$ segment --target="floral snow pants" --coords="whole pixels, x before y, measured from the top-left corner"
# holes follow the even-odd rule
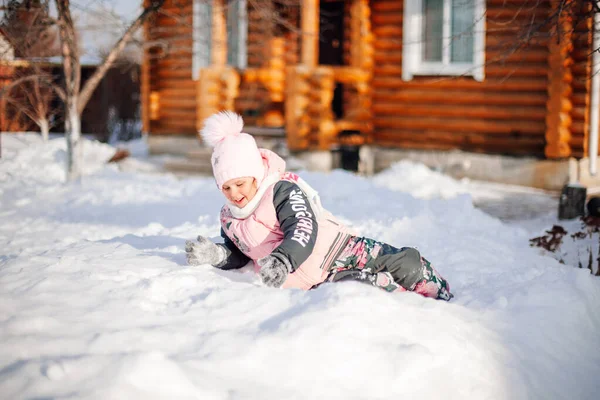
[[[450,300],[453,296],[450,292],[449,283],[431,266],[430,262],[421,256],[418,250],[410,247],[397,248],[368,238],[352,236],[338,258],[334,261],[328,281],[335,282],[350,280],[362,281],[391,292],[413,291],[427,297],[446,300]]]

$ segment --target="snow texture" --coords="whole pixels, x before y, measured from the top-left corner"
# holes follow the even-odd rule
[[[551,226],[554,215],[516,223],[503,222],[474,207],[472,187],[414,164],[402,164],[369,180],[341,171],[300,174],[320,192],[324,205],[362,234],[400,246],[415,246],[447,278],[456,297],[451,302],[437,301],[411,293],[391,294],[357,282],[326,284],[311,292],[266,288],[248,267],[240,271],[222,271],[206,265],[186,266],[185,241],[201,235],[219,241],[218,213],[223,200],[211,177],[179,179],[171,175],[152,173],[105,163],[115,148],[85,140],[85,175],[80,182],[64,184],[65,140],[55,138],[45,145],[33,135],[3,135],[0,163],[0,399],[305,399],[597,399],[600,386],[600,279],[573,265],[562,264],[539,248],[529,247],[529,240]]]

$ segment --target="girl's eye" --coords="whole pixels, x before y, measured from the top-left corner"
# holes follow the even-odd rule
[[[240,187],[244,184],[242,183],[238,183],[237,186]]]

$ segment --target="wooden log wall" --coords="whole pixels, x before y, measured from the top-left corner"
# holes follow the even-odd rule
[[[247,11],[248,19],[248,68],[258,68],[262,67],[266,60],[266,56],[264,43],[269,38],[273,31],[273,24],[264,21],[261,12],[250,4]],[[241,110],[246,125],[255,125],[262,111],[266,108],[268,101],[268,93],[265,87],[258,82],[254,81],[250,81],[242,79],[238,97],[235,104],[236,110]]]
[[[579,20],[574,27],[573,40],[573,50],[571,56],[573,61],[572,70],[573,79],[572,86],[571,134],[569,144],[572,152],[572,156],[580,158],[588,156],[588,145],[590,114],[591,79],[593,72],[591,51],[592,47],[592,29],[593,17]],[[588,10],[581,10],[585,12]]]
[[[146,118],[145,122],[148,126],[148,131],[153,134],[196,134],[196,82],[192,78],[192,57],[193,41],[192,37],[193,21],[193,1],[166,0],[162,10],[150,20],[146,26],[146,38],[155,45],[145,55],[145,63],[142,67],[143,81],[142,87],[143,107],[149,110],[151,93],[157,101],[159,113],[157,119]]]
[[[371,18],[375,40],[373,85],[374,140],[376,144],[397,147],[428,149],[461,149],[469,151],[505,154],[544,156],[548,78],[548,37],[543,35],[530,39],[526,47],[520,48],[514,45],[522,42],[526,27],[532,19],[538,20],[548,15],[551,6],[546,0],[535,7],[523,7],[523,0],[487,0],[486,5],[486,62],[484,82],[478,82],[470,77],[417,77],[407,82],[401,80],[403,1],[373,0],[371,4]]]
[[[571,156],[571,148],[569,144],[571,137],[571,129],[572,121],[571,117],[572,103],[572,85],[573,77],[572,73],[573,27],[572,17],[566,13],[560,13],[559,9],[562,5],[559,0],[551,0],[551,11],[553,15],[561,15],[550,28],[549,34],[552,38],[549,42],[548,75],[548,94],[546,124],[546,140],[545,155],[549,158],[565,158]]]
[[[285,3],[269,1],[261,2],[248,2],[248,68],[258,70],[266,68],[276,70],[283,75],[286,65],[294,65],[299,62],[300,42],[298,31],[300,12],[299,5],[292,2]],[[242,114],[246,125],[257,125],[266,122],[264,116],[272,108],[272,101],[278,101],[277,95],[273,91],[269,92],[264,81],[249,73],[242,79],[238,98],[235,104],[235,109]],[[280,90],[283,91],[284,83],[280,78]],[[280,51],[283,51],[283,60],[281,60]],[[274,43],[275,47],[270,47],[268,43]],[[283,42],[283,48],[277,45]]]
[[[193,0],[167,0],[161,12],[144,27],[147,40],[155,44],[145,55],[142,70],[142,90],[145,130],[155,134],[187,134],[192,135],[197,133],[196,124],[197,107],[196,92],[196,81],[192,79],[193,25]],[[269,50],[265,45],[273,34],[281,34],[292,40],[286,40],[286,61],[294,64],[298,62],[299,54],[299,43],[298,34],[291,29],[283,30],[277,27],[276,18],[265,18],[269,13],[270,2],[248,2],[248,68],[261,68],[268,62]],[[261,113],[265,112],[270,102],[268,90],[259,82],[249,82],[241,81],[239,93],[234,104],[234,109],[242,114],[247,125],[254,125]],[[290,26],[299,26],[299,7],[288,6],[283,10],[279,10],[281,17],[286,19]],[[150,118],[151,97],[157,101],[158,114],[154,120]],[[254,8],[257,3],[260,9]]]
[[[27,121],[27,117],[20,112],[11,105],[10,105],[5,96],[0,95],[0,132],[16,132],[26,130],[33,123]],[[17,68],[10,65],[0,64],[0,92],[6,86],[10,85],[18,77]]]

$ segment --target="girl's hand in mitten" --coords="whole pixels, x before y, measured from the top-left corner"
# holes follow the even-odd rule
[[[189,265],[194,265],[209,264],[213,266],[218,265],[224,261],[226,257],[225,249],[202,236],[197,236],[197,242],[188,240],[186,243],[185,249],[187,257],[187,261]]]
[[[276,288],[281,287],[287,278],[289,271],[288,265],[275,256],[270,255],[256,261],[260,267],[259,275],[263,283],[267,286]]]

